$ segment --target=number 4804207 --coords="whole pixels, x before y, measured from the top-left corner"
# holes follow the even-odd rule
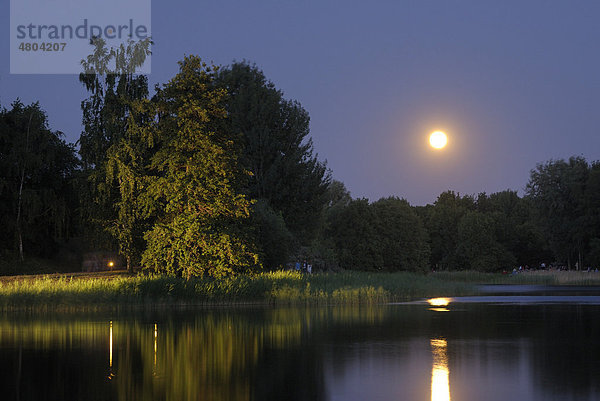
[[[35,42],[31,43],[27,42],[21,42],[18,49],[22,51],[42,51],[51,52],[64,51],[66,44],[65,42],[60,43],[58,42],[45,42],[39,43]]]

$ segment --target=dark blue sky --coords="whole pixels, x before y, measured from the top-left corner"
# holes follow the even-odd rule
[[[466,195],[507,189],[522,190],[537,162],[583,154],[588,160],[600,160],[600,1],[426,1],[372,1],[284,0],[152,1],[152,21],[153,49],[151,83],[164,83],[178,71],[176,62],[189,53],[219,64],[245,59],[255,62],[288,98],[299,100],[311,115],[311,135],[320,158],[326,159],[334,177],[344,182],[354,197],[377,198],[392,195],[403,197],[417,205],[433,202],[442,191],[452,189]],[[81,117],[80,102],[86,95],[75,75],[9,75],[9,0],[1,0],[0,23],[4,33],[0,42],[0,104],[6,108],[17,96],[27,103],[38,100],[49,115],[51,128],[64,131],[71,142],[79,138]],[[450,144],[442,153],[429,150],[426,135],[439,128],[449,134]]]

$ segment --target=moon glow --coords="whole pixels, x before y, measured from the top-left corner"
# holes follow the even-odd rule
[[[441,131],[436,131],[431,134],[429,138],[429,142],[432,147],[436,149],[441,149],[445,147],[447,143],[447,137],[445,133]]]

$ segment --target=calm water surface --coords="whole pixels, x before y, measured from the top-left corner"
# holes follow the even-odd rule
[[[431,305],[425,302],[380,306],[302,308],[249,308],[83,315],[6,314],[0,318],[0,380],[3,400],[417,400],[600,400],[600,297],[587,294],[564,298],[565,303],[551,295],[542,295],[537,299],[513,294],[506,297],[459,298]]]

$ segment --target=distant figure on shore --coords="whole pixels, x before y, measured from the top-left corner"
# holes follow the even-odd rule
[[[295,269],[296,271],[300,271],[300,263],[298,260],[295,264]]]
[[[307,266],[307,270],[308,274],[312,274],[312,265],[309,263]]]

